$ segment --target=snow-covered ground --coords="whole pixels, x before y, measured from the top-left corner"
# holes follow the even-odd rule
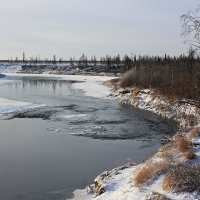
[[[164,176],[162,175],[157,179],[149,186],[141,188],[135,187],[133,184],[133,173],[136,169],[136,166],[131,166],[122,170],[119,168],[114,169],[111,171],[102,173],[101,176],[107,176],[107,179],[105,179],[103,184],[106,189],[106,192],[105,192],[99,196],[95,196],[95,194],[90,191],[90,187],[83,190],[77,190],[73,192],[75,196],[72,200],[199,200],[199,196],[194,192],[195,193],[168,193],[162,190],[162,183]],[[157,194],[161,194],[167,199],[161,198],[155,198]],[[98,176],[97,179],[99,178]]]
[[[15,73],[21,71],[22,67],[21,69],[21,65],[17,65],[3,64],[0,63],[0,73]]]

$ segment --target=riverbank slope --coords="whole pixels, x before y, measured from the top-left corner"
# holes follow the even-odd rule
[[[200,120],[199,115],[200,111],[198,102],[184,99],[172,99],[165,97],[155,90],[151,89],[143,89],[135,87],[121,89],[118,85],[118,81],[112,81],[105,84],[112,86],[113,90],[110,94],[110,96],[116,98],[119,102],[133,106],[141,109],[148,110],[164,117],[175,120],[179,123],[180,129],[172,138],[166,138],[169,142],[159,149],[157,153],[149,159],[138,165],[128,164],[125,166],[104,172],[95,179],[94,184],[88,187],[84,190],[78,190],[74,192],[75,196],[74,200],[88,200],[92,199],[99,200],[127,200],[131,199],[138,200],[163,200],[172,199],[177,200],[200,199],[200,158],[199,160],[200,152]]]

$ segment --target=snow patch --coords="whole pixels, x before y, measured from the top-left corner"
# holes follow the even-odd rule
[[[28,102],[17,101],[4,98],[0,98],[0,117],[3,118],[11,114],[14,114],[25,111],[36,108],[42,107],[46,106],[41,104],[42,105],[35,104]]]
[[[16,65],[4,64],[0,64],[0,73],[16,73],[22,70],[22,69],[21,65]]]

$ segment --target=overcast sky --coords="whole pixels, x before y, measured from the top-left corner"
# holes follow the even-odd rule
[[[183,42],[184,39],[180,36],[181,29],[180,16],[188,11],[196,8],[200,0],[104,0],[0,0],[0,58],[22,57],[22,52],[25,52],[27,57],[40,55],[41,58],[52,57],[53,53],[59,57],[68,58],[75,55],[78,59],[84,52],[87,56],[96,55],[97,57],[109,54],[141,54],[162,55],[166,53],[173,55],[177,55],[186,52],[187,47]]]

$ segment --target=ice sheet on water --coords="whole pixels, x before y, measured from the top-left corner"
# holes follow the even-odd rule
[[[17,101],[4,98],[0,98],[0,118],[3,119],[9,118],[18,113],[19,113],[34,109],[41,107],[42,107],[46,106],[42,104],[41,105],[37,104],[35,104],[28,102]]]

